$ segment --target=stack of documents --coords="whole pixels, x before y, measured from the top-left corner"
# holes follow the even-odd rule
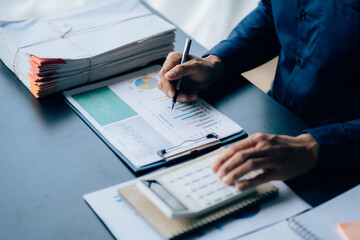
[[[10,22],[0,21],[0,57],[7,67],[13,71],[16,75],[36,97],[41,97],[76,86],[103,79],[146,64],[166,56],[168,52],[172,51],[175,37],[175,27],[153,14],[138,1],[118,0],[104,0],[100,1],[92,1],[87,4],[64,13],[45,18]]]

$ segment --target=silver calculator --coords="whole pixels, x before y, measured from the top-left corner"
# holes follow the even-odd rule
[[[137,185],[138,189],[150,200],[169,218],[187,218],[200,216],[254,192],[257,189],[253,188],[245,191],[238,191],[235,187],[224,184],[212,170],[211,166],[218,156],[214,156],[179,169],[157,178],[148,180],[138,180]]]

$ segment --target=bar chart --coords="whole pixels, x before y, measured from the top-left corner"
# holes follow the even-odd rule
[[[183,139],[192,139],[201,137],[209,133],[215,132],[213,133],[221,132],[220,129],[227,126],[226,122],[227,119],[222,119],[218,111],[210,105],[200,98],[197,102],[187,103],[176,103],[174,109],[171,111],[171,99],[163,95],[155,97],[143,101],[143,105],[148,109],[151,110],[154,115],[170,129],[180,130]]]
[[[179,119],[182,121],[189,121],[186,125],[190,125],[204,129],[207,129],[219,123],[202,108],[198,104],[192,103],[177,103],[174,108],[174,109],[178,115],[173,117],[173,119]]]

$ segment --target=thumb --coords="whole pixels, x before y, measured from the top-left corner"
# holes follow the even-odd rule
[[[168,80],[176,80],[177,79],[176,74],[173,70],[172,68],[171,70],[170,70],[165,74],[165,78]]]
[[[165,78],[168,80],[176,80],[184,76],[187,76],[191,74],[195,71],[195,68],[191,62],[192,61],[185,62],[187,63],[177,65],[173,68],[168,71],[165,75]]]

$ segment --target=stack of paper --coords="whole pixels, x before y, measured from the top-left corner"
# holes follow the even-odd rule
[[[136,0],[104,0],[100,1],[94,1],[75,9],[46,18],[10,22],[0,21],[0,58],[18,77],[30,90],[37,97],[41,97],[76,86],[106,78],[137,67],[145,65],[157,59],[165,57],[167,53],[173,50],[173,44],[175,37],[173,26],[152,13]]]

